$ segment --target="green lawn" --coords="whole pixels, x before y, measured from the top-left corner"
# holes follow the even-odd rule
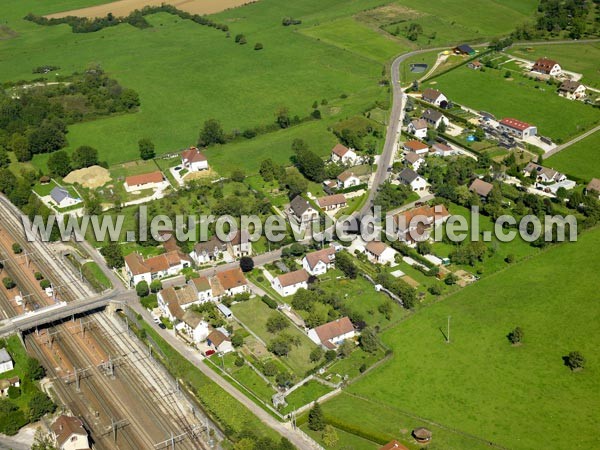
[[[111,288],[112,284],[108,278],[105,274],[100,268],[96,262],[90,261],[83,264],[82,268],[82,272],[84,276],[96,290],[100,291]]]
[[[317,381],[311,380],[297,389],[286,397],[286,401],[289,405],[282,410],[282,414],[286,414],[314,401],[331,391],[332,389]]]
[[[600,178],[600,159],[597,154],[600,147],[600,132],[597,132],[592,135],[553,156],[546,161],[547,165],[552,167],[565,173],[570,174],[588,181],[592,178]]]
[[[597,446],[596,413],[600,407],[598,376],[600,358],[596,350],[600,342],[596,329],[600,314],[595,279],[600,260],[600,228],[581,235],[579,242],[558,246],[462,290],[444,301],[423,309],[407,320],[383,334],[383,341],[394,350],[394,358],[348,388],[349,392],[363,396],[373,402],[372,408],[349,397],[337,398],[325,404],[326,412],[334,417],[368,427],[368,410],[377,410],[378,430],[396,436],[403,424],[386,418],[406,411],[510,448],[521,449],[538,448],[541,442],[552,443],[553,448],[592,448]],[[572,350],[581,351],[587,359],[586,369],[575,374],[564,366],[562,357]],[[511,347],[505,335],[517,325],[525,330],[524,346]],[[448,316],[452,316],[451,345],[445,344],[444,332]],[[565,431],[577,429],[577,441]],[[390,414],[381,414],[381,407],[390,408]],[[447,446],[453,448],[475,448],[462,446]],[[363,412],[358,420],[356,410]]]
[[[422,84],[426,87],[433,87],[442,91],[452,100],[478,110],[485,110],[495,114],[498,118],[511,117],[531,123],[538,127],[538,134],[565,141],[570,137],[581,133],[600,121],[600,116],[596,110],[590,106],[557,96],[555,87],[518,76],[514,79],[505,79],[503,70],[488,69],[484,72],[472,70],[464,66],[438,77],[432,82]]]
[[[238,318],[264,341],[268,344],[275,336],[267,331],[266,326],[267,319],[273,314],[282,314],[272,310],[257,297],[248,301],[236,304],[231,307],[234,314]],[[312,368],[313,366],[309,359],[309,355],[315,344],[303,333],[296,328],[290,323],[290,326],[286,328],[284,332],[300,338],[301,344],[299,347],[293,346],[291,351],[287,357],[280,359],[284,362],[302,379],[306,371]]]
[[[598,63],[600,59],[600,43],[572,43],[574,44],[531,46],[522,46],[510,48],[509,53],[519,57],[533,61],[541,57],[546,57],[554,59],[558,61],[563,69],[583,74],[582,83],[591,87],[600,88],[600,69]]]

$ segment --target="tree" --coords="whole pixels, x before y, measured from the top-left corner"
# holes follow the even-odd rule
[[[124,264],[124,260],[121,247],[118,243],[113,242],[102,248],[100,251],[104,258],[105,258],[106,262],[109,267],[118,269],[122,268]]]
[[[316,346],[311,352],[309,356],[311,362],[318,362],[323,356],[324,351],[323,350],[320,346]]]
[[[47,413],[55,412],[56,406],[50,398],[44,393],[38,390],[31,398],[28,404],[29,410],[29,416],[31,421],[34,422],[38,420]]]
[[[254,50],[262,50],[263,48],[263,44],[261,43],[256,43],[254,47]]]
[[[483,141],[481,140],[485,139],[485,132],[482,128],[478,127],[475,131],[474,133],[474,137],[475,137],[477,141]]]
[[[45,122],[38,127],[33,129],[28,135],[29,144],[29,148],[32,154],[50,153],[64,147],[67,143],[65,135],[65,124],[59,121],[55,121],[51,122]]]
[[[330,425],[326,425],[323,431],[322,437],[324,445],[327,447],[335,447],[337,444],[339,439],[336,431],[335,428]]]
[[[454,285],[458,281],[458,277],[454,274],[453,273],[449,273],[445,278],[444,281],[446,285]]]
[[[315,402],[313,406],[310,410],[308,416],[308,425],[311,430],[316,431],[322,431],[326,425],[324,415],[319,403]]]
[[[278,367],[273,361],[268,361],[270,362],[265,363],[263,367],[263,374],[269,377],[273,376],[277,373]]]
[[[154,144],[149,138],[143,138],[138,141],[139,152],[141,159],[145,160],[149,160],[155,158],[155,148]]]
[[[296,167],[293,167],[286,171],[286,175],[284,178],[284,182],[288,190],[288,194],[289,198],[294,198],[294,197],[303,193],[307,190],[308,186],[308,182],[306,178],[300,173]]]
[[[295,293],[292,299],[292,305],[294,309],[308,311],[311,309],[314,299],[313,294],[309,291],[305,289],[301,288]]]
[[[43,378],[46,374],[45,370],[38,360],[32,357],[28,357],[26,364],[26,371],[28,375],[31,380],[38,380]]]
[[[77,169],[89,167],[98,164],[98,151],[90,146],[79,146],[73,153],[71,158],[72,160],[72,165],[74,169]]]
[[[327,362],[331,362],[332,361],[336,358],[337,354],[335,351],[336,350],[327,350],[325,353],[325,359]]]
[[[276,113],[276,122],[280,127],[280,128],[284,129],[289,127],[291,123],[291,120],[289,116],[289,111],[287,107],[280,107]]]
[[[233,171],[232,172],[230,177],[232,181],[237,182],[243,182],[246,176],[243,170],[237,169]]]
[[[267,349],[271,352],[277,356],[287,356],[291,349],[291,342],[288,336],[284,334],[281,334],[269,342]]]
[[[231,338],[231,342],[234,347],[237,348],[241,347],[244,343],[244,339],[242,335],[235,333]]]
[[[446,124],[443,119],[438,126],[437,129],[438,133],[442,134],[446,132],[447,125]]]
[[[309,150],[304,141],[300,139],[295,139],[292,144],[292,149],[295,153],[295,164],[303,175],[310,180],[317,182],[322,182],[325,178],[325,165],[323,159],[313,152]]]
[[[586,361],[582,354],[578,351],[572,351],[564,358],[566,366],[573,370],[579,370],[584,368]]]
[[[352,341],[348,340],[344,340],[339,346],[338,349],[338,353],[341,357],[345,358],[349,356],[352,352],[355,347],[355,345]]]
[[[71,161],[69,156],[66,152],[61,150],[51,154],[47,162],[47,166],[51,175],[52,176],[65,177],[71,170]]]
[[[353,279],[357,278],[358,271],[357,267],[352,259],[352,257],[349,253],[345,251],[341,251],[336,254],[336,267],[344,273],[348,278]]]
[[[508,340],[514,345],[519,344],[522,342],[523,336],[523,330],[518,325],[517,327],[509,332],[507,336]]]
[[[289,326],[289,321],[282,315],[278,313],[274,313],[266,320],[266,329],[271,333],[276,333],[283,330]]]
[[[392,316],[394,306],[390,300],[386,300],[378,306],[378,311],[385,316],[386,320],[390,320]]]
[[[14,152],[16,157],[19,162],[23,162],[31,160],[32,155],[30,149],[29,139],[26,136],[16,133],[11,137],[9,144],[10,149]]]
[[[511,78],[511,71],[509,70],[507,70],[504,75],[504,78]]]
[[[219,121],[215,119],[210,119],[205,121],[199,137],[198,145],[202,147],[207,147],[216,144],[221,144],[226,143],[225,134]]]
[[[7,393],[9,399],[14,399],[18,398],[21,394],[21,391],[19,387],[15,386],[9,386]]]
[[[247,256],[244,256],[240,258],[240,267],[243,272],[249,272],[253,270],[254,266],[254,262],[252,258]]]
[[[139,298],[140,297],[144,297],[148,296],[150,291],[149,290],[148,284],[145,280],[141,280],[136,286],[136,292]]]
[[[152,293],[156,293],[160,291],[162,288],[162,282],[158,279],[154,279],[150,284],[150,290]]]
[[[44,433],[41,428],[38,428],[35,433],[34,437],[34,441],[32,445],[30,450],[57,450],[54,444],[54,441],[50,433]]]
[[[51,287],[51,283],[49,280],[45,279],[44,279],[39,282],[40,287],[44,290]]]
[[[0,192],[1,192],[8,196],[14,191],[17,185],[17,179],[13,172],[6,168],[2,168],[4,169],[0,169]]]
[[[419,241],[416,246],[417,252],[421,255],[426,255],[432,252],[432,248],[431,244],[427,241]]]
[[[14,254],[21,254],[23,251],[22,247],[17,243],[13,243],[12,245],[12,249]]]
[[[286,371],[282,371],[277,374],[276,379],[276,383],[281,387],[286,387],[292,384],[293,380],[293,376],[288,372]]]
[[[370,328],[366,328],[361,331],[359,342],[362,349],[368,353],[372,353],[376,352],[379,347],[379,340],[374,331]]]
[[[6,277],[2,279],[4,287],[8,290],[13,289],[16,285],[16,284],[11,277]]]

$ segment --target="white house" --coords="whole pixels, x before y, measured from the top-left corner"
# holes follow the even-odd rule
[[[427,122],[423,119],[414,119],[408,124],[407,129],[407,133],[411,134],[420,139],[425,139],[427,135],[428,127]]]
[[[544,57],[537,60],[532,67],[531,71],[543,74],[545,75],[556,76],[560,75],[562,72],[561,66],[555,61]]]
[[[206,156],[202,153],[195,147],[190,147],[189,149],[185,150],[181,153],[182,166],[186,169],[191,172],[196,172],[209,169],[209,167]]]
[[[191,258],[178,250],[173,250],[160,255],[149,258],[145,260],[139,253],[135,252],[128,255],[124,258],[125,264],[125,271],[129,277],[130,285],[136,285],[141,281],[145,281],[149,284],[155,279],[162,278],[166,276],[178,274],[183,269],[191,266]]]
[[[325,211],[330,211],[345,207],[347,206],[346,197],[342,194],[334,194],[327,196],[321,197],[317,199],[317,203],[320,208]]]
[[[423,156],[419,154],[412,152],[407,152],[404,157],[404,161],[406,165],[414,170],[415,172],[419,170],[421,166],[425,163],[425,160]]]
[[[335,260],[335,249],[332,247],[328,247],[317,251],[306,254],[302,261],[303,268],[311,275],[315,276],[325,274],[329,268],[333,267]]]
[[[213,298],[218,299],[224,296],[234,296],[249,291],[248,281],[243,274],[239,267],[216,273],[210,280]]]
[[[291,201],[290,206],[290,212],[300,225],[306,225],[311,223],[311,222],[319,220],[319,214],[310,204],[306,199],[298,195]]]
[[[272,282],[272,287],[283,297],[289,296],[295,294],[300,288],[307,289],[308,285],[309,274],[305,269],[301,269],[292,272],[286,273],[274,278]]]
[[[190,280],[188,283],[193,285],[197,295],[198,303],[204,303],[212,300],[212,288],[209,279],[206,277],[198,277]]]
[[[52,190],[50,194],[51,198],[56,204],[59,208],[63,208],[68,207],[82,203],[82,198],[72,197],[68,190],[64,188],[56,186]]]
[[[429,239],[431,230],[445,222],[451,216],[444,205],[437,205],[433,207],[426,205],[420,207],[414,208],[397,214],[393,216],[394,230],[397,234],[400,241],[410,244],[413,244],[419,241]]]
[[[448,99],[444,94],[437,90],[428,88],[422,92],[422,99],[427,102],[443,108],[447,107],[448,103]]]
[[[340,163],[346,165],[354,165],[358,162],[358,157],[354,150],[350,149],[339,143],[332,148],[331,154],[331,161],[335,163]]]
[[[183,326],[182,328],[188,336],[192,339],[194,343],[198,343],[206,340],[209,334],[209,325],[203,318],[201,314],[195,311],[191,310],[187,310],[183,316],[182,321]]]
[[[136,191],[150,189],[157,189],[166,187],[169,183],[168,182],[160,171],[155,171],[150,173],[126,177],[124,186],[127,192],[131,192]]]
[[[510,135],[523,139],[530,136],[535,136],[537,133],[537,129],[536,127],[525,122],[520,121],[516,119],[510,118],[505,118],[500,121],[498,128],[501,132],[505,132]]]
[[[163,288],[157,295],[158,306],[162,312],[163,316],[167,317],[170,321],[181,320],[183,319],[183,312],[195,304],[200,304],[196,290],[192,284],[188,284],[177,288],[173,287]]]
[[[458,151],[446,144],[442,143],[435,143],[432,147],[431,151],[434,155],[444,157],[455,155],[460,153]]]
[[[403,184],[410,186],[412,190],[416,192],[423,191],[427,188],[428,184],[426,180],[413,170],[409,168],[404,168],[398,176],[398,180]]]
[[[1,350],[0,348],[0,373],[3,373],[14,369],[14,366],[13,361],[11,357],[7,351],[6,348],[2,348]]]
[[[523,170],[523,174],[528,177],[535,175],[536,181],[543,183],[550,183],[554,182],[559,183],[567,180],[567,176],[551,168],[547,168],[533,162],[529,162]]]
[[[223,255],[228,249],[227,243],[223,242],[216,235],[211,237],[208,241],[197,242],[194,246],[194,250],[189,254],[198,265],[206,264],[223,259]]]
[[[367,256],[370,261],[375,263],[382,264],[393,263],[396,252],[390,247],[380,241],[370,241],[365,248],[365,252]]]
[[[586,95],[586,87],[582,84],[578,82],[570,80],[564,80],[561,84],[558,90],[559,95],[571,99],[583,99]]]
[[[439,111],[434,109],[429,108],[424,111],[421,117],[427,124],[433,128],[437,129],[440,125],[442,123],[447,126],[449,124],[449,120]]]
[[[59,450],[78,450],[91,449],[88,434],[83,425],[82,421],[76,417],[61,415],[56,420],[51,427],[52,436],[56,445]]]
[[[359,185],[361,183],[360,178],[356,176],[353,172],[349,171],[345,171],[337,176],[338,182],[338,186],[343,189]]]
[[[239,258],[243,256],[248,256],[252,255],[252,243],[249,238],[249,233],[245,230],[238,230],[231,236],[227,244],[229,253],[236,258]]]
[[[218,330],[213,330],[207,337],[206,341],[208,345],[212,346],[217,352],[225,354],[233,351],[233,347],[230,339]]]
[[[419,141],[415,140],[410,140],[403,143],[403,150],[407,152],[411,152],[420,155],[425,155],[429,153],[429,146]]]
[[[353,339],[357,334],[352,323],[348,317],[343,317],[341,318],[309,330],[308,335],[309,337],[315,344],[320,345],[328,349],[334,349],[345,340]]]

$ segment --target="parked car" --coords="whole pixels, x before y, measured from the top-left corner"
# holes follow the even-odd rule
[[[215,350],[211,349],[204,351],[204,356],[207,357],[212,355],[216,353]]]

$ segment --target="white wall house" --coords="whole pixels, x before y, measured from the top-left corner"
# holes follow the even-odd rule
[[[290,212],[300,225],[306,225],[311,223],[311,222],[319,220],[319,214],[317,210],[312,207],[308,201],[304,198],[298,195],[291,201],[290,206]]]
[[[189,254],[198,265],[202,265],[221,260],[223,259],[223,255],[228,249],[227,243],[223,242],[216,236],[212,236],[208,241],[197,242],[194,246],[194,250]]]
[[[218,299],[224,296],[232,296],[249,291],[248,281],[243,274],[240,268],[235,268],[226,271],[218,272],[215,276],[211,277],[210,282],[212,290],[212,294],[213,298]]]
[[[370,241],[365,248],[365,252],[369,260],[374,263],[381,264],[391,264],[394,262],[396,253],[393,249],[382,242],[378,241]]]
[[[424,191],[427,188],[428,184],[426,180],[413,170],[409,168],[405,168],[399,173],[398,179],[402,184],[409,185],[414,192]]]
[[[71,196],[68,190],[64,188],[56,186],[52,190],[50,194],[51,198],[56,204],[60,208],[64,208],[76,205],[82,203],[82,199],[80,198]]]
[[[451,216],[444,205],[437,205],[433,207],[425,205],[393,215],[394,230],[397,234],[400,241],[404,242],[410,245],[416,244],[417,242],[429,239],[431,230],[445,222]]]
[[[555,61],[544,57],[537,60],[534,64],[531,70],[534,72],[552,76],[557,76],[562,73],[562,69],[560,65]]]
[[[164,177],[160,171],[156,171],[150,173],[126,177],[124,185],[126,191],[131,192],[149,189],[162,189],[168,186],[169,182]]]
[[[359,185],[361,183],[360,178],[350,171],[346,171],[337,176],[338,186],[343,189]]]
[[[244,256],[248,256],[252,255],[252,243],[249,238],[249,233],[245,230],[238,230],[231,238],[228,243],[228,250],[233,257],[238,258]]]
[[[6,348],[2,348],[1,350],[0,348],[0,373],[3,373],[14,369],[14,366],[13,361],[11,357],[7,351]]]
[[[140,254],[135,252],[128,255],[124,258],[125,264],[125,271],[129,278],[130,285],[135,286],[141,281],[145,281],[149,284],[155,279],[159,279],[171,275],[176,275],[184,269],[191,266],[191,259],[186,255],[177,250],[175,250],[144,260]]]
[[[510,118],[504,118],[499,123],[498,128],[501,132],[505,132],[510,135],[523,139],[537,134],[537,129],[536,127],[525,122],[520,121],[516,119]]]
[[[182,166],[187,169],[191,172],[196,172],[209,169],[208,162],[206,156],[202,153],[195,147],[191,147],[181,153]]]
[[[202,315],[192,310],[187,310],[183,316],[182,321],[183,326],[182,328],[185,333],[191,338],[194,343],[198,343],[202,342],[206,340],[210,332],[208,323],[204,321]]]
[[[59,450],[79,450],[90,449],[89,437],[80,419],[71,416],[61,415],[56,420],[51,427],[52,436],[56,445]]]
[[[563,81],[558,90],[559,95],[571,99],[581,99],[586,97],[586,87],[582,84],[578,82],[570,80]]]
[[[348,148],[343,145],[338,143],[333,148],[331,152],[331,161],[335,163],[340,163],[346,165],[355,165],[358,161],[358,157],[354,150]]]
[[[435,105],[439,107],[446,107],[448,103],[448,99],[443,93],[439,91],[434,89],[429,88],[422,91],[422,100]]]
[[[423,113],[421,117],[431,128],[437,129],[443,122],[446,127],[450,123],[446,116],[443,115],[440,111],[433,109],[426,109]]]
[[[213,330],[207,337],[207,344],[213,347],[217,352],[225,354],[233,351],[234,350],[230,339],[219,330]]]
[[[428,127],[427,122],[423,119],[414,119],[408,124],[407,128],[407,132],[420,139],[425,139],[427,135]]]
[[[274,278],[272,282],[272,287],[283,297],[294,295],[300,288],[307,289],[308,285],[309,273],[304,269],[294,271],[284,274]]]
[[[303,268],[311,275],[317,276],[325,274],[328,269],[332,268],[335,262],[335,250],[332,246],[321,250],[306,254],[302,261]]]
[[[197,294],[197,298],[199,303],[204,303],[213,300],[212,293],[212,288],[209,279],[206,277],[198,277],[190,280],[187,284],[192,284]]]
[[[330,322],[309,330],[308,336],[315,344],[320,345],[328,349],[334,349],[345,340],[353,339],[357,334],[352,323],[348,317],[343,317],[334,321]]]

